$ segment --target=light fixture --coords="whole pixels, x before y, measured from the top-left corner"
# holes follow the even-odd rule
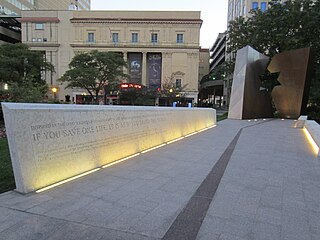
[[[167,144],[163,144],[156,146],[145,150],[140,153],[145,153],[156,149],[162,147],[166,145]]]
[[[97,168],[89,171],[75,176],[62,181],[56,183],[40,189],[36,190],[36,193],[39,193],[52,188],[63,184],[79,178],[81,177],[97,171],[101,169],[99,168]]]
[[[316,155],[320,154],[319,153],[319,148],[318,146],[309,132],[306,128],[303,128],[304,133],[307,139],[313,150]]]
[[[138,154],[131,155],[122,159],[118,160],[117,160],[106,165],[102,166],[102,168],[106,168],[116,164],[127,160],[137,156],[141,154],[140,153],[136,153]]]
[[[182,137],[175,139],[168,142],[165,144],[170,144],[178,141],[184,138],[185,137]]]
[[[54,87],[51,89],[53,93],[57,93],[58,92],[58,88]]]

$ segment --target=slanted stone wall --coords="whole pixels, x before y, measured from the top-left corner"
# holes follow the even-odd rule
[[[64,105],[36,104],[2,103],[16,185],[19,192],[27,193],[107,164],[117,160],[178,138],[216,124],[216,114],[214,109],[145,107]]]

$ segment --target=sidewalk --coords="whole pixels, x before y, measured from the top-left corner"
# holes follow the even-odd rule
[[[195,226],[183,233],[186,239],[284,239],[320,239],[320,161],[316,159],[301,130],[291,128],[292,120],[250,121],[224,120],[217,127],[139,156],[39,194],[22,195],[13,191],[0,195],[0,239],[150,239],[182,239],[180,233],[185,230],[184,225]],[[202,197],[204,188],[211,192],[216,183],[218,188],[213,197]],[[208,205],[208,209],[201,206],[204,212],[200,215],[194,214],[204,200]],[[225,171],[220,167],[222,159],[227,164],[226,158],[229,162]],[[220,174],[222,178],[220,183],[215,177]],[[232,152],[228,147],[233,141]],[[236,136],[240,138],[233,142]],[[242,127],[241,133],[237,135]]]

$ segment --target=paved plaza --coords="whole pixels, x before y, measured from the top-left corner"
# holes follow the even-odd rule
[[[159,239],[236,240],[256,239],[267,240],[320,240],[320,164],[301,129],[292,128],[293,120],[265,120],[251,121],[225,120],[218,123],[217,127],[205,131],[104,169],[44,192],[24,195],[12,191],[0,195],[0,240],[44,239],[48,240],[75,239],[126,239],[130,240]]]

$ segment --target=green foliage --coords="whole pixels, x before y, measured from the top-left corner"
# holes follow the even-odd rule
[[[94,98],[98,99],[99,93],[103,92],[105,86],[107,85],[109,89],[114,89],[126,76],[123,71],[123,69],[127,64],[123,59],[122,55],[117,53],[111,52],[100,52],[95,50],[90,52],[82,52],[74,56],[74,57],[69,65],[69,69],[59,80],[59,81],[67,83],[67,88],[80,88],[84,89]]]
[[[217,121],[221,121],[227,119],[228,117],[228,112],[225,112],[227,113],[223,113],[222,115],[217,115]]]
[[[161,89],[157,94],[161,97],[167,97],[171,98],[184,97],[185,95],[185,93],[184,92],[188,84],[185,84],[180,86],[176,86],[175,79],[176,81],[176,76],[178,76],[182,74],[181,72],[173,72],[170,77],[166,77],[164,80],[161,85]]]
[[[0,83],[4,84],[4,83],[8,84],[9,90],[0,92],[2,100],[20,102],[41,102],[43,99],[48,89],[46,82],[41,77],[41,73],[44,71],[54,71],[53,66],[45,61],[44,57],[42,52],[30,50],[27,45],[21,44],[4,44],[0,46]]]
[[[228,38],[228,51],[230,52],[235,51],[249,45],[261,52],[271,57],[278,53],[283,51],[312,46],[316,50],[320,49],[320,43],[318,40],[320,33],[320,28],[319,24],[320,16],[320,3],[318,0],[314,1],[310,0],[288,0],[285,4],[281,4],[281,0],[274,0],[268,3],[271,5],[267,11],[263,12],[259,10],[251,11],[252,17],[245,19],[241,17],[229,23]],[[317,51],[317,57],[319,60],[320,53]]]
[[[225,78],[231,71],[230,66],[231,66],[229,62],[223,62],[223,63],[215,67],[213,71],[211,72],[207,78],[203,78],[201,82],[201,84],[208,81],[221,80],[225,80]]]
[[[0,193],[11,190],[15,188],[15,184],[13,174],[9,151],[7,140],[6,138],[1,138],[0,141],[0,189]]]
[[[128,89],[124,89],[120,90],[120,98],[123,104],[124,103],[133,105],[150,106],[154,106],[155,101],[154,99],[155,95],[155,91],[145,88],[140,89],[134,88],[130,88]]]
[[[255,10],[251,12],[251,17],[246,19],[241,17],[229,23],[229,29],[227,33],[228,52],[234,52],[248,45],[270,57],[272,57],[276,54],[284,51],[307,47],[311,47],[315,53],[315,74],[312,80],[309,102],[310,105],[320,106],[320,92],[319,88],[320,84],[320,43],[319,39],[320,33],[320,0],[287,0],[284,4],[279,0],[271,0],[270,7],[265,13],[260,10]],[[276,78],[278,77],[267,72],[262,77],[262,84],[269,92],[277,83]],[[230,62],[234,65],[234,59]]]

